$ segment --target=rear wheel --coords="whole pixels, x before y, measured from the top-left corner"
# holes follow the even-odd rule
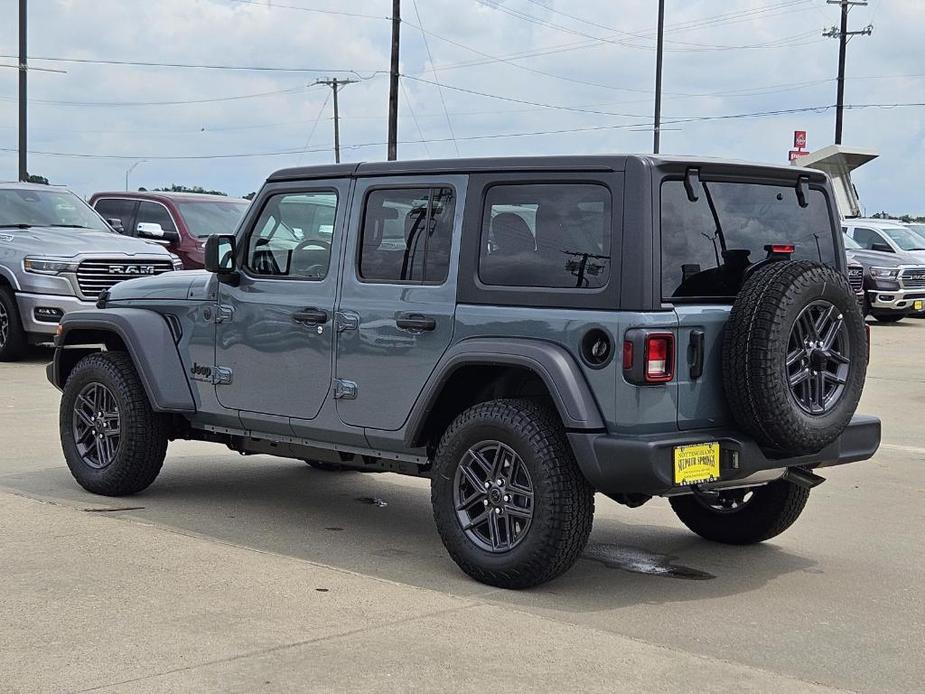
[[[158,475],[166,454],[168,438],[168,421],[166,416],[153,411],[130,358],[122,352],[94,353],[80,360],[68,378],[62,396],[59,421],[62,446],[68,467],[77,482],[89,492],[109,496],[118,496],[134,494],[148,487]]]
[[[443,435],[435,459],[432,477],[432,501],[437,528],[449,553],[463,571],[480,582],[505,588],[526,588],[546,582],[566,571],[577,560],[590,534],[593,512],[593,491],[579,471],[562,426],[555,412],[530,399],[494,400],[475,405],[457,417]]]
[[[672,508],[678,517],[690,530],[706,539],[720,543],[741,545],[761,542],[777,536],[792,525],[803,511],[809,496],[809,490],[786,480],[778,480],[761,487],[722,491],[716,496],[695,494],[673,497],[669,499]]]
[[[16,361],[22,357],[26,349],[27,344],[26,335],[23,329],[15,296],[8,287],[2,286],[0,290],[0,361]]]

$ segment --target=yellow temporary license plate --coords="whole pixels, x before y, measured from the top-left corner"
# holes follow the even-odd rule
[[[915,300],[913,306],[913,310],[917,312],[922,310],[925,309],[925,300]]]
[[[674,483],[680,485],[694,484],[717,480],[720,475],[720,446],[718,442],[706,443],[674,447]]]

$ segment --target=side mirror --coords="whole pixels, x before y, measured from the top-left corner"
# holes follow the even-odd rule
[[[105,220],[112,228],[112,229],[118,233],[123,234],[125,233],[125,229],[121,219],[119,218],[108,218]]]
[[[154,240],[165,244],[176,243],[180,241],[179,233],[174,230],[164,230],[159,223],[147,223],[143,222],[137,224],[136,230],[139,237]]]
[[[204,250],[204,261],[205,269],[220,276],[228,276],[236,274],[235,259],[235,237],[231,235],[210,235],[206,242]]]
[[[894,253],[894,251],[888,244],[880,242],[876,242],[871,244],[871,250],[876,251],[883,252]]]

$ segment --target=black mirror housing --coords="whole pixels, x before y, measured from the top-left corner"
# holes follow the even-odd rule
[[[237,271],[235,264],[235,237],[231,235],[210,235],[206,242],[204,252],[204,261],[205,269],[221,276],[235,275]]]
[[[882,252],[894,253],[893,249],[888,244],[884,243],[871,243],[871,250]]]
[[[106,221],[114,231],[121,234],[125,234],[125,229],[122,220],[119,218],[107,218]]]

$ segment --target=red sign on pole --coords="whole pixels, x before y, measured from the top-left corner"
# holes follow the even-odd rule
[[[807,139],[807,135],[806,131],[796,130],[794,133],[793,145],[795,149],[801,150],[806,147]]]
[[[802,150],[789,150],[789,161],[793,161],[798,158],[809,154],[809,152]]]

